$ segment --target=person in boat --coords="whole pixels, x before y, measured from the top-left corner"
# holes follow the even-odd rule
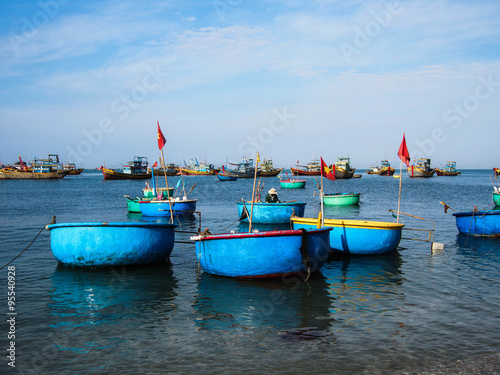
[[[277,192],[275,188],[271,188],[265,198],[265,202],[268,203],[280,203],[280,201],[277,195]]]

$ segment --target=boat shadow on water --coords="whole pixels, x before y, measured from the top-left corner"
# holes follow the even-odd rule
[[[202,273],[199,278],[194,305],[194,309],[201,316],[194,321],[201,330],[219,330],[227,333],[258,329],[279,331],[281,339],[289,340],[313,339],[333,334],[327,331],[333,320],[329,316],[330,297],[328,296],[326,279],[318,272],[306,283],[296,276],[273,280],[242,280],[210,275],[206,273]]]

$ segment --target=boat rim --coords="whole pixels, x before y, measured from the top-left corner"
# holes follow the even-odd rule
[[[453,213],[453,216],[457,217],[476,216],[495,215],[500,215],[500,210],[485,210],[481,211],[473,211],[461,212]]]
[[[297,229],[293,230],[292,229],[288,230],[267,231],[259,232],[254,232],[250,233],[246,232],[232,233],[215,234],[206,236],[194,236],[190,238],[193,240],[201,241],[212,240],[240,239],[245,238],[262,238],[267,237],[290,236],[301,236],[303,232],[301,229]],[[330,231],[334,228],[318,228],[320,229],[307,230],[306,233],[309,234],[317,234]]]
[[[176,224],[152,222],[153,223],[141,222],[73,222],[69,223],[62,223],[50,224],[46,226],[48,230],[67,227],[144,227],[167,228],[176,228],[177,226]]]
[[[374,229],[382,229],[391,230],[402,229],[405,225],[402,223],[393,223],[378,221],[349,220],[339,219],[331,219],[325,218],[324,221],[325,226],[329,225],[336,226],[359,228]],[[291,221],[298,224],[317,224],[319,219],[315,218],[303,218],[295,216],[291,218]]]

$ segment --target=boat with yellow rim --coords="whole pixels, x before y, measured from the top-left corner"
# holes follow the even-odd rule
[[[129,161],[127,165],[123,166],[123,171],[118,171],[101,166],[101,170],[103,174],[105,180],[132,179],[148,179],[152,177],[152,172],[148,168],[148,162],[147,157],[141,156],[135,156],[133,161]]]
[[[376,255],[388,253],[397,249],[401,239],[404,224],[388,222],[376,221],[333,219],[325,218],[323,222],[325,228],[332,228],[330,235],[330,240],[331,252],[346,255]],[[293,229],[302,229],[322,228],[322,218],[320,213],[317,218],[305,218],[293,216],[291,219]]]

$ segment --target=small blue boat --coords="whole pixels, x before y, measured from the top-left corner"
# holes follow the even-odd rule
[[[169,200],[139,200],[140,209],[141,213],[146,216],[167,217],[171,216]],[[172,212],[174,216],[188,216],[192,215],[196,211],[196,207],[197,199],[174,199],[170,201],[172,205]]]
[[[238,179],[236,178],[238,177],[225,174],[218,173],[216,172],[217,177],[219,181],[235,181]]]
[[[259,224],[272,224],[289,223],[292,215],[300,217],[304,216],[304,212],[306,203],[299,202],[269,203],[259,202],[253,204],[252,219],[252,223]],[[237,203],[239,216],[241,221],[248,223],[252,205],[251,202],[238,201]]]
[[[279,278],[287,275],[311,273],[320,269],[327,260],[330,247],[329,238],[329,228],[309,231],[293,230],[212,235],[191,237],[195,242],[197,258],[204,272],[215,275],[239,278]]]
[[[339,253],[347,255],[375,255],[388,253],[396,250],[400,242],[404,224],[398,223],[371,221],[354,220],[332,219],[324,219],[324,227],[333,229],[330,233],[331,253]],[[304,228],[308,230],[312,228],[319,228],[321,225],[321,216],[318,218],[292,218],[292,228],[297,229]]]
[[[64,223],[48,225],[46,229],[50,230],[51,246],[53,254],[57,261],[65,265],[82,267],[93,266],[118,266],[139,265],[160,262],[168,260],[174,246],[175,232],[176,225],[165,223],[118,222],[85,222],[81,223]]]
[[[500,236],[500,210],[487,210],[485,211],[474,211],[453,213],[456,219],[457,228],[460,233],[475,236]]]

